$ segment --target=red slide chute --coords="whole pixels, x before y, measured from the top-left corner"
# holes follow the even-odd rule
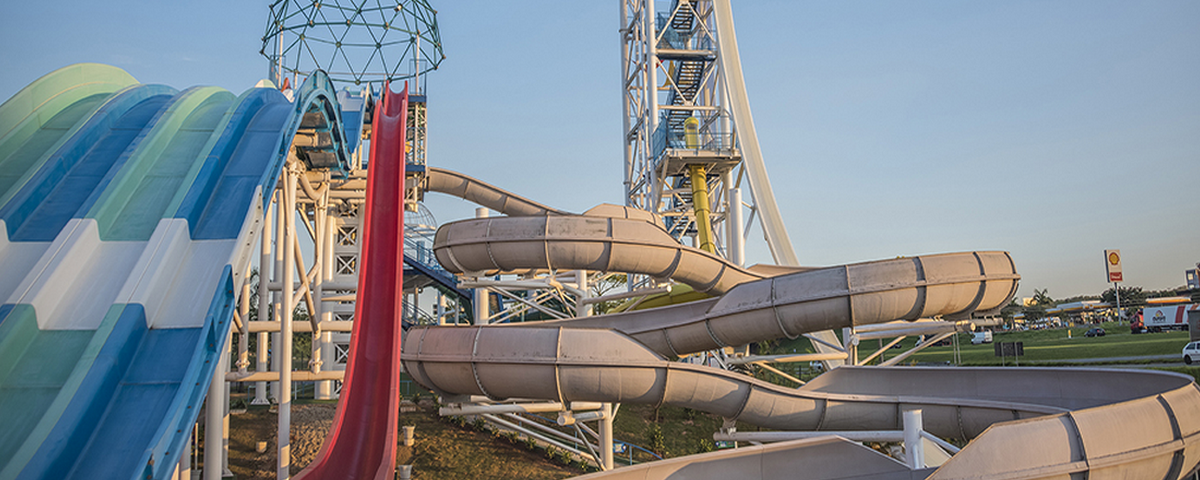
[[[316,459],[297,476],[304,479],[390,479],[394,477],[399,399],[403,261],[403,210],[406,118],[408,98],[407,83],[403,92],[395,95],[386,84],[374,112],[367,183],[365,218],[362,231],[357,300],[348,362],[334,422]]]

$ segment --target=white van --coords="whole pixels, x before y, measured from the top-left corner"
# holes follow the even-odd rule
[[[986,343],[993,343],[993,332],[989,330],[983,330],[985,331],[975,332],[972,338],[971,343],[976,345]],[[1196,357],[1200,359],[1200,356]]]
[[[1187,344],[1182,351],[1183,360],[1187,364],[1191,364],[1195,361],[1200,361],[1200,341],[1196,341]]]

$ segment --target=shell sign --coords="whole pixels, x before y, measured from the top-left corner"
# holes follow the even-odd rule
[[[1106,264],[1106,270],[1108,278],[1108,282],[1123,282],[1123,277],[1121,263],[1120,250],[1105,250]]]

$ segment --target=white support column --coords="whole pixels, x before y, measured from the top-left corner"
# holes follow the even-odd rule
[[[297,181],[295,173],[288,168],[285,172],[284,205],[280,208],[285,220],[285,237],[283,237],[284,253],[283,257],[289,261],[283,261],[282,275],[279,280],[282,286],[282,314],[279,351],[280,379],[279,383],[277,444],[278,448],[277,479],[282,480],[290,479],[290,412],[291,398],[293,313],[291,307],[294,297],[293,281],[295,262],[290,260],[294,259],[296,242],[292,239],[296,232],[295,220],[296,208],[296,191]]]
[[[644,0],[642,9],[643,19],[643,33],[645,37],[646,47],[645,71],[646,77],[645,94],[646,122],[645,157],[648,165],[653,157],[653,139],[658,126],[658,113],[657,74],[658,64],[656,38],[656,24],[654,0]],[[645,180],[652,183],[647,190],[652,196],[646,203],[654,213],[660,213],[662,200],[662,185],[655,174]]]
[[[191,452],[193,446],[191,441],[193,436],[189,431],[184,445],[180,452],[180,457],[175,471],[172,476],[172,480],[191,480],[192,458]]]
[[[225,407],[222,417],[222,423],[221,466],[221,478],[230,478],[234,476],[229,467],[229,449],[230,443],[229,439],[230,431],[230,398],[231,388],[228,382],[224,389],[224,399],[223,404]]]
[[[610,471],[613,467],[613,409],[611,403],[602,403],[600,411],[601,417],[599,421],[599,444],[601,468]],[[593,304],[583,302],[591,296],[587,270],[575,270],[577,287],[582,294],[577,300],[576,317],[587,317],[593,314]]]
[[[910,469],[918,469],[925,468],[924,459],[924,446],[921,433],[923,426],[922,409],[903,411],[903,424],[905,455],[905,459]]]
[[[241,319],[241,327],[239,331],[238,354],[238,359],[236,363],[237,370],[242,373],[248,372],[249,359],[249,351],[248,347],[249,339],[249,320],[251,289],[250,278],[251,266],[248,264],[243,276],[243,284],[241,290],[239,301],[239,315]]]
[[[734,187],[727,190],[729,199],[727,207],[727,219],[725,223],[727,238],[728,260],[738,266],[745,266],[745,245],[744,222],[742,213],[742,192],[740,188]]]
[[[264,216],[261,237],[258,283],[258,306],[257,321],[270,320],[270,294],[268,286],[271,278],[270,271],[273,227],[272,222],[274,216],[278,196],[276,191],[268,204]],[[269,337],[266,332],[257,333],[256,359],[256,372],[266,371],[268,366],[268,345]],[[255,383],[255,397],[251,403],[255,405],[264,405],[269,404],[267,392],[268,382],[263,381]]]
[[[488,302],[489,298],[486,288],[478,287],[473,290],[473,296],[472,300],[474,317],[474,324],[479,325],[485,325],[488,317],[490,316],[490,310]],[[489,210],[485,207],[479,207],[475,209],[476,218],[487,218],[489,215]]]
[[[853,327],[847,327],[843,329],[844,348],[847,355],[845,362],[845,364],[853,366],[858,364],[858,358],[857,351],[858,339],[855,331]],[[815,347],[818,343],[813,341]]]
[[[601,409],[603,417],[600,421],[600,429],[599,447],[601,455],[602,470],[610,470],[614,468],[613,459],[613,428],[614,412],[612,403],[603,403]]]
[[[655,8],[653,0],[646,0],[643,7],[644,33],[646,37],[646,96],[646,107],[648,111],[648,136],[653,137],[658,125],[658,113],[657,74],[658,64],[656,38],[657,38],[656,27]]]
[[[593,303],[584,303],[587,299],[591,297],[590,286],[588,280],[588,272],[585,270],[575,270],[577,287],[583,293],[577,300],[576,317],[587,317],[593,314]]]
[[[221,351],[208,391],[205,420],[205,438],[203,480],[220,480],[223,469],[223,461],[222,454],[225,447],[221,444],[225,436],[225,416],[228,405],[225,390],[227,386],[225,377],[228,369],[229,353],[229,337],[232,333],[227,333],[225,346]]]
[[[326,186],[323,193],[314,206],[313,255],[313,265],[317,272],[312,282],[314,312],[309,312],[311,317],[318,322],[323,321],[325,308],[323,300],[324,290],[323,253],[326,249],[326,225],[330,220],[328,216],[328,187]],[[319,373],[324,365],[322,351],[325,347],[322,341],[323,333],[319,331],[312,332],[310,366],[310,372]],[[319,398],[318,392],[314,391],[314,397]],[[320,387],[314,384],[315,390]]]
[[[327,216],[324,227],[325,240],[318,260],[321,264],[321,278],[325,281],[332,281],[334,273],[333,251],[336,238],[337,222],[334,217]],[[332,340],[332,332],[322,332],[320,340],[322,344],[321,355],[322,365],[325,370],[335,370],[336,347]],[[327,400],[337,398],[334,394],[332,381],[317,381],[315,395],[317,399]],[[333,321],[333,311],[322,304],[322,321]],[[314,343],[318,340],[314,336]]]
[[[285,246],[292,243],[286,229],[288,218],[294,218],[295,212],[286,208],[288,194],[286,188],[286,172],[285,179],[277,196],[276,209],[277,217],[274,256],[273,282],[283,285],[286,290],[291,284],[292,279],[283,280],[283,273],[286,265],[291,265],[291,257],[286,257],[290,261],[284,262]],[[281,354],[282,336],[280,332],[272,332],[271,337],[271,370],[277,372],[281,371]],[[272,290],[272,297],[273,308],[272,321],[282,321],[284,309],[281,302],[282,294],[281,290]],[[278,403],[281,397],[280,382],[276,381],[271,384],[271,396]]]

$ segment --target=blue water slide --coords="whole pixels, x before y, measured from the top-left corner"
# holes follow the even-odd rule
[[[251,89],[237,98],[214,87],[195,87],[182,92],[156,85],[120,86],[125,76],[109,67],[87,67],[104,71],[116,79],[106,93],[76,94],[75,103],[55,107],[73,115],[59,122],[78,124],[43,154],[25,147],[0,150],[0,166],[16,165],[33,170],[0,172],[18,180],[0,206],[4,237],[0,237],[0,266],[17,265],[4,273],[16,280],[0,283],[0,421],[9,428],[0,434],[0,479],[119,478],[169,478],[179,459],[227,340],[233,312],[235,285],[240,285],[255,234],[252,218],[260,215],[291,152],[309,168],[327,168],[335,177],[348,173],[350,155],[333,84],[321,73],[310,76],[291,101],[273,89]],[[65,91],[82,91],[59,75],[54,84]],[[32,139],[42,131],[24,126]],[[298,134],[308,137],[305,142],[292,142]]]

